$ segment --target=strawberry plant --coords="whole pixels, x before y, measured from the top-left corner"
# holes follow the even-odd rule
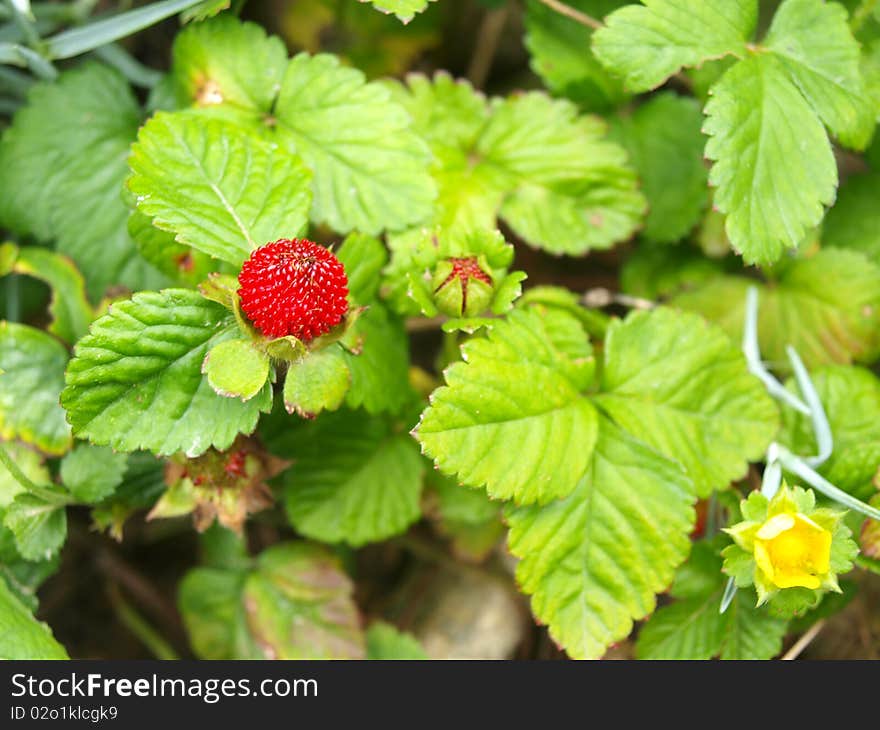
[[[490,4],[393,0],[295,1],[273,22],[255,1],[164,0],[127,10],[24,0],[4,5],[0,62],[0,227],[0,618],[1,657],[130,656],[241,658],[602,657],[764,659],[797,653],[854,600],[867,614],[880,566],[880,253],[876,128],[880,106],[880,12],[872,0],[583,0]],[[440,52],[454,46],[460,5],[479,19],[467,64]],[[104,631],[122,642],[80,637],[67,615]]]

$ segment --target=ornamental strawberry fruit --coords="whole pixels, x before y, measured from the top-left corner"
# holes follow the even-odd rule
[[[239,294],[242,311],[266,337],[277,338],[291,335],[302,341],[307,342],[326,333],[341,322],[348,310],[347,277],[342,264],[331,251],[313,242],[305,239],[282,239],[255,249],[244,263],[239,278]]]

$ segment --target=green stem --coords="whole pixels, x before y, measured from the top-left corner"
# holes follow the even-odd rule
[[[866,504],[838,488],[812,469],[799,457],[793,454],[785,448],[777,445],[778,451],[778,459],[783,468],[799,477],[816,490],[847,508],[853,510],[880,522],[880,510]]]
[[[717,533],[719,521],[718,518],[718,502],[717,493],[713,491],[708,501],[706,508],[706,518],[705,537],[710,540]]]
[[[17,322],[20,317],[19,284],[19,275],[13,274],[7,278],[6,300],[6,319],[10,322]]]
[[[603,27],[602,23],[596,19],[570,6],[556,0],[539,0],[540,2],[556,12],[567,17],[584,26],[595,30]]]
[[[157,659],[171,661],[180,659],[168,641],[157,632],[123,597],[118,589],[114,586],[109,591],[109,597],[117,616],[122,624],[144,644]]]
[[[9,472],[14,479],[26,490],[33,493],[40,491],[40,488],[24,474],[15,462],[7,450],[6,444],[0,441],[0,462]]]
[[[8,451],[5,443],[0,442],[0,462],[9,472],[14,479],[28,492],[38,497],[48,504],[60,506],[74,503],[72,498],[65,494],[36,484],[25,475],[17,465]]]
[[[758,336],[758,290],[754,285],[747,289],[742,348],[750,372],[761,380],[771,395],[787,404],[804,415],[810,415],[810,411],[807,405],[800,399],[784,387],[766,368],[761,358]]]
[[[442,366],[440,370],[444,369],[449,363],[455,362],[461,360],[460,341],[460,336],[458,332],[443,332],[442,361]]]

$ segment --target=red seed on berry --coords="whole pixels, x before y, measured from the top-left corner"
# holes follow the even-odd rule
[[[275,338],[290,335],[306,342],[326,333],[340,322],[348,310],[348,282],[342,263],[327,249],[306,239],[282,239],[255,249],[243,265],[239,278],[239,294],[242,310],[265,336]]]

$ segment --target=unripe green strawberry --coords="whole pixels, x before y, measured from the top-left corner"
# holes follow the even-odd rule
[[[490,305],[493,295],[493,284],[491,276],[482,267],[476,256],[463,258],[452,257],[441,261],[435,267],[433,278],[434,300],[438,310],[451,317],[474,317],[484,312]]]

